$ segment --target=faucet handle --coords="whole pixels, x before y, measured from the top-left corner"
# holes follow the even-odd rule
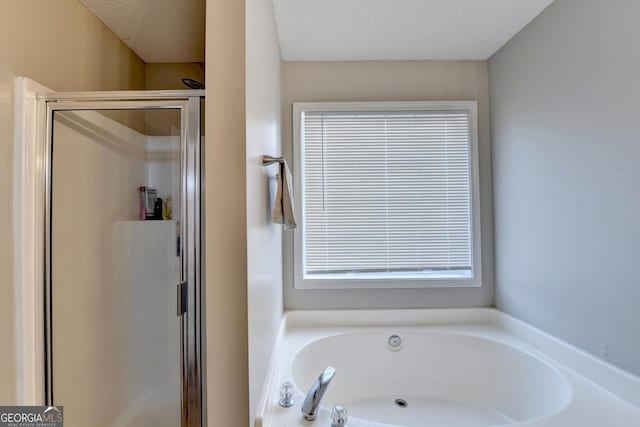
[[[346,427],[348,419],[348,412],[346,408],[340,405],[336,405],[332,411],[332,422],[331,427]]]
[[[279,401],[279,405],[283,407],[291,407],[295,403],[293,397],[293,384],[287,381],[282,384],[280,388],[279,394],[280,398]]]

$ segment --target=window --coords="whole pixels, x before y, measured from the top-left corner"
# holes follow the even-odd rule
[[[370,103],[294,103],[294,142],[297,204],[301,225],[295,230],[294,265],[295,288],[319,289],[381,287],[480,286],[480,248],[477,163],[476,103],[469,101],[450,102]]]

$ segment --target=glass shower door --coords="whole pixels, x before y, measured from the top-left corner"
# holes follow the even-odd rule
[[[197,201],[199,129],[192,129],[198,121],[188,114],[189,101],[84,103],[52,105],[50,116],[49,226],[48,257],[47,394],[49,402],[64,406],[65,425],[71,427],[168,427],[200,425],[199,400],[199,358],[197,294]]]

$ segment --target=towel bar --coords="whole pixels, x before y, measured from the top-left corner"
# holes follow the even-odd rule
[[[264,155],[263,158],[262,162],[263,166],[270,165],[274,163],[283,163],[284,161],[283,157],[274,157],[266,155]]]

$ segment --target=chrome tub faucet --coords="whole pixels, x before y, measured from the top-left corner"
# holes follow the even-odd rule
[[[302,406],[302,411],[304,419],[308,421],[312,421],[315,420],[319,406],[324,394],[335,374],[335,369],[332,367],[327,367],[319,376],[311,387],[306,396]]]

